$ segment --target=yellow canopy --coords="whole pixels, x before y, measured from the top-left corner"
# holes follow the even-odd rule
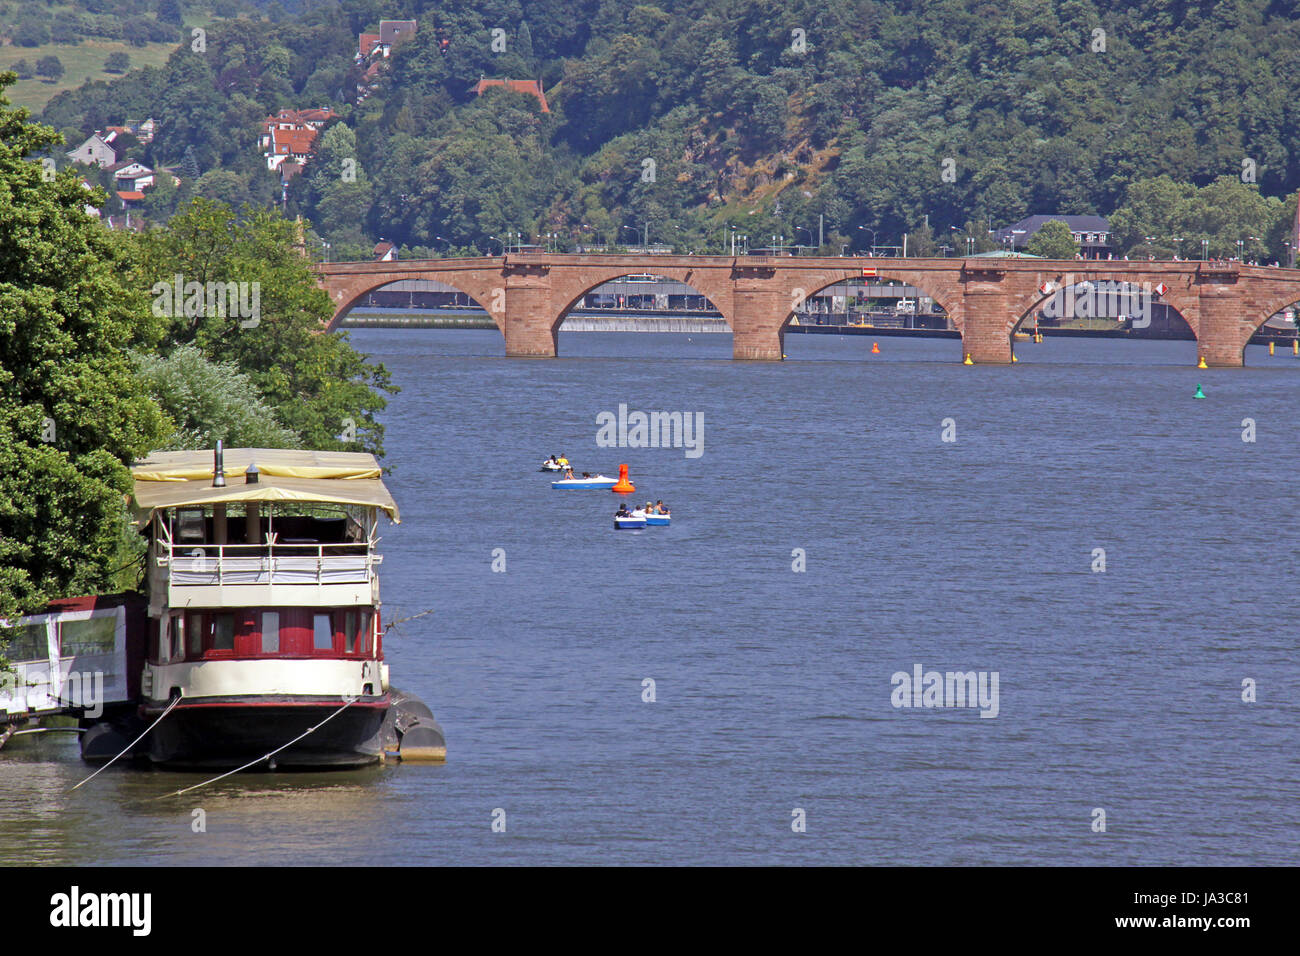
[[[400,520],[397,506],[381,480],[381,470],[372,454],[278,449],[229,449],[223,451],[223,471],[227,482],[225,487],[213,487],[213,451],[154,452],[133,467],[134,503],[138,524],[147,523],[156,509],[220,503],[259,501],[296,501],[378,507],[396,523]],[[247,484],[245,474],[252,463],[257,465],[260,480],[255,484]]]

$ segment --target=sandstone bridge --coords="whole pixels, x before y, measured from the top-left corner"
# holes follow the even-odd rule
[[[436,280],[465,293],[486,310],[503,334],[506,356],[555,357],[558,328],[568,312],[593,288],[622,276],[651,273],[684,282],[709,299],[733,332],[734,359],[781,360],[784,330],[803,300],[836,283],[864,278],[899,280],[919,289],[942,307],[961,336],[961,352],[978,364],[1010,364],[1014,332],[1058,290],[1089,282],[1124,282],[1150,292],[1152,299],[1178,311],[1197,339],[1199,356],[1210,366],[1241,367],[1247,341],[1270,316],[1300,299],[1300,270],[1248,265],[1234,261],[1138,261],[993,258],[893,259],[828,257],[633,255],[578,255],[529,252],[495,257],[317,264],[313,267],[334,305],[331,331],[362,296],[395,281],[414,279]]]

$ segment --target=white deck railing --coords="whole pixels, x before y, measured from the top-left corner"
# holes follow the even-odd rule
[[[203,587],[234,585],[324,585],[370,583],[382,558],[367,543],[255,544],[215,544],[169,545],[158,541],[156,563],[172,587],[196,586]]]

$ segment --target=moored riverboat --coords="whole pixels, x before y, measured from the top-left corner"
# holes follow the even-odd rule
[[[24,620],[24,627],[46,627],[49,685],[44,698],[0,699],[0,728],[56,711],[81,717],[83,758],[93,762],[130,754],[170,767],[235,767],[254,762],[276,767],[354,767],[393,757],[439,760],[446,755],[441,731],[425,704],[392,688],[383,652],[378,548],[380,518],[400,519],[373,455],[274,449],[220,449],[214,452],[159,452],[134,465],[132,506],[135,523],[147,540],[146,601],[97,600],[105,609],[96,647],[123,675],[100,699],[71,699],[82,683],[67,678],[85,664],[57,647],[65,626],[60,612]],[[43,670],[40,658],[26,663],[35,675]]]

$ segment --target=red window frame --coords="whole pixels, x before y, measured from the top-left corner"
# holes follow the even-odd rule
[[[170,614],[164,624],[164,639],[170,641],[173,626],[180,624],[183,654],[169,657],[170,663],[215,660],[310,659],[358,660],[382,657],[382,644],[378,611],[367,606],[354,606],[325,608],[303,607],[268,607],[225,609],[218,608],[187,610]],[[263,615],[268,612],[279,614],[279,650],[265,654],[262,649]],[[230,615],[233,621],[233,647],[215,648],[216,621],[222,615]],[[328,648],[316,648],[314,625],[316,616],[329,617],[330,644]],[[349,648],[349,632],[354,629],[355,633]],[[196,647],[194,635],[196,629],[199,635]]]

